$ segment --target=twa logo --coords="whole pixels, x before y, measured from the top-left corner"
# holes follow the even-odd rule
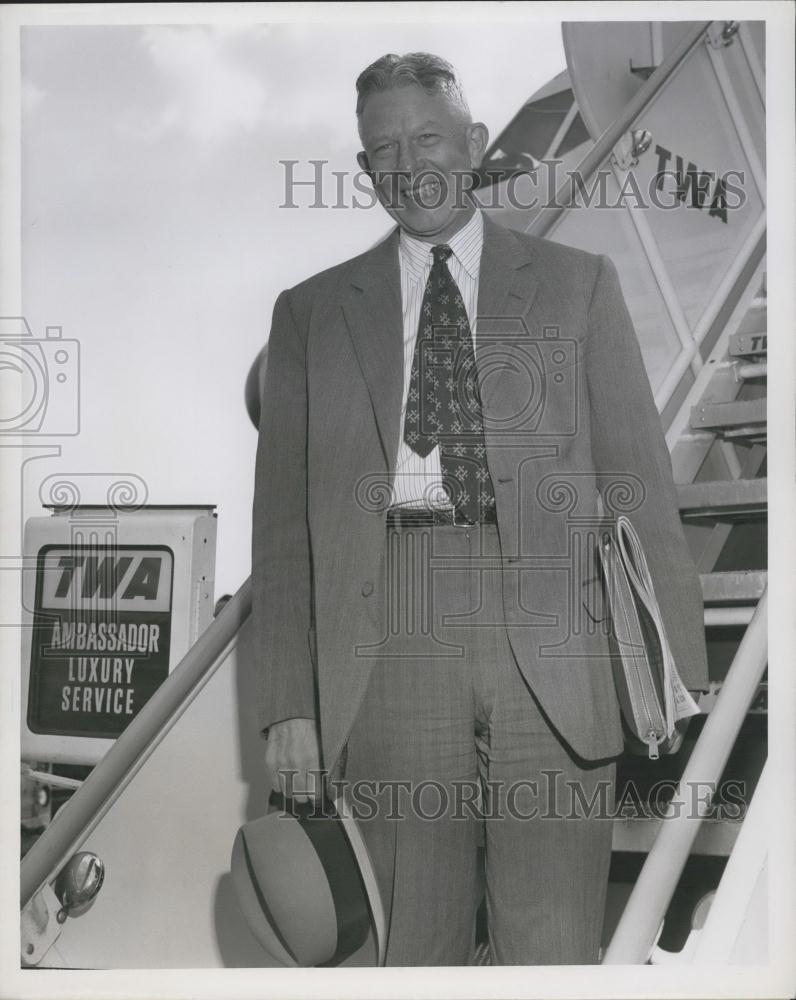
[[[673,180],[673,194],[676,200],[689,207],[708,210],[708,216],[716,218],[724,223],[728,223],[727,208],[741,207],[742,201],[734,202],[734,196],[743,195],[743,190],[732,183],[731,178],[740,178],[740,171],[729,171],[719,176],[715,172],[703,170],[694,163],[657,144],[654,150],[658,158],[657,169],[654,179],[656,191],[663,191],[666,178]]]
[[[168,611],[170,607],[173,557],[170,551],[161,547],[130,547],[126,546],[81,548],[52,546],[44,552],[41,566],[41,607],[48,609],[72,609],[130,611]]]

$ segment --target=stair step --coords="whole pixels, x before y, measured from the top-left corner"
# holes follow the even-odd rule
[[[734,604],[730,606],[713,606],[704,608],[703,620],[705,628],[722,628],[744,626],[750,625],[756,609],[756,605],[744,605]]]
[[[704,604],[712,604],[726,602],[740,602],[749,603],[759,600],[765,589],[767,581],[767,570],[747,570],[743,571],[718,572],[700,575]]]
[[[728,352],[730,356],[767,355],[767,335],[764,331],[755,333],[741,333],[735,334],[729,338]]]
[[[757,436],[764,432],[767,416],[767,397],[727,402],[704,402],[691,409],[690,427],[697,430],[709,429],[735,436]]]
[[[632,60],[630,60],[629,68],[631,73],[643,80],[647,80],[655,71],[658,67],[657,65],[641,66],[634,66]]]
[[[700,518],[723,519],[733,519],[740,516],[765,513],[767,506],[767,478],[712,481],[677,485],[679,509],[683,518],[691,520]]]
[[[613,823],[612,838],[612,849],[616,852],[649,853],[660,831],[663,821],[655,816],[643,818],[616,818]],[[694,843],[691,849],[691,854],[729,857],[741,826],[739,820],[708,818],[704,818],[701,823]]]
[[[698,692],[695,696],[701,714],[707,715],[714,709],[724,683],[714,681],[709,683],[709,689]],[[761,681],[747,711],[747,715],[764,716],[768,714],[768,681]]]
[[[767,377],[767,361],[751,361],[753,362],[736,363],[735,368],[737,377],[742,380],[762,379]]]

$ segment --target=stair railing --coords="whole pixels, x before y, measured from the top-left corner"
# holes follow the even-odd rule
[[[644,863],[604,957],[603,964],[644,964],[652,951],[661,924],[703,819],[710,809],[712,798],[740,729],[767,665],[767,590],[761,598],[736,654],[715,705],[709,715],[684,771],[655,841]]]

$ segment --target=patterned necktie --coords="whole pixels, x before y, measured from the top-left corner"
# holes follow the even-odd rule
[[[425,289],[411,372],[404,428],[404,442],[423,458],[439,444],[443,484],[458,513],[466,520],[476,522],[482,520],[484,511],[495,506],[494,487],[487,467],[482,411],[471,331],[463,299],[446,263],[453,252],[448,245],[432,247],[433,263]]]

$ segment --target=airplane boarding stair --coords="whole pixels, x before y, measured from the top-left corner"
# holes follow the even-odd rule
[[[623,762],[619,777],[642,786],[663,774],[685,784],[693,778],[717,784],[737,771],[744,778],[746,819],[729,818],[719,795],[699,815],[664,821],[653,816],[615,820],[613,881],[619,888],[606,919],[605,962],[765,962],[766,794],[765,760],[766,574],[765,555],[766,463],[765,99],[763,23],[642,23],[564,25],[568,68],[508,126],[486,158],[478,198],[501,223],[610,257],[617,266],[669,444],[686,537],[701,574],[711,669],[711,687],[697,694],[703,715],[693,720],[684,748],[670,759]],[[56,816],[22,861],[22,962],[28,966],[78,968],[274,966],[249,932],[234,898],[229,873],[230,851],[237,827],[265,811],[261,741],[256,733],[249,581],[222,610]],[[92,907],[70,917],[55,877],[78,851],[96,856],[105,876]],[[714,864],[714,886],[695,903],[693,934],[678,944],[662,925],[678,899],[675,889],[684,868]],[[577,184],[559,171],[555,185],[540,163],[554,153],[581,172]],[[545,194],[533,208],[501,202],[515,177],[527,193]],[[375,953],[371,939],[350,964],[371,964]],[[548,114],[542,139],[533,129]]]

